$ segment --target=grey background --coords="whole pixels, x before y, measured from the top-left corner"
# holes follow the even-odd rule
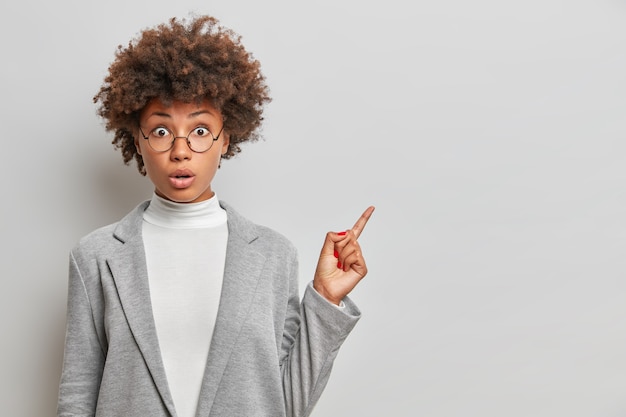
[[[151,194],[150,182],[122,163],[98,119],[91,99],[99,87],[118,44],[126,44],[140,29],[192,11],[213,14],[243,37],[243,43],[261,61],[274,98],[267,110],[263,141],[247,145],[237,159],[225,162],[214,184],[217,194],[251,219],[287,234],[300,250],[302,285],[310,280],[325,231],[349,227],[370,203],[378,208],[361,238],[371,273],[352,294],[365,315],[340,352],[332,378],[314,416],[569,416],[626,416],[626,264],[625,111],[626,107],[626,2],[535,0],[520,2],[447,0],[438,2],[278,1],[35,1],[1,3],[0,119],[3,134],[2,249],[0,400],[3,416],[54,416],[63,342],[68,251],[81,235],[117,219]]]

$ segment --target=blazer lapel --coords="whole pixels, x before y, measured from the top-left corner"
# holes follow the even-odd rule
[[[141,230],[142,220],[142,214],[148,204],[144,203],[120,222],[114,233],[116,238],[124,243],[112,257],[107,262],[113,277],[128,324],[149,370],[163,402],[172,416],[176,415],[172,398],[168,388],[166,375],[161,356],[155,324],[152,311],[146,262]]]
[[[251,243],[257,238],[254,225],[240,216],[224,203],[219,203],[227,210],[229,233],[223,282],[219,308],[205,370],[197,412],[196,416],[208,416],[214,401],[220,381],[231,354],[234,349],[237,338],[249,312],[256,291],[257,283],[265,262],[265,257],[251,247]]]

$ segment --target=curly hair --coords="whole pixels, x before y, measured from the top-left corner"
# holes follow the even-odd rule
[[[116,132],[112,143],[121,150],[125,165],[135,158],[140,174],[146,174],[142,158],[135,149],[133,132],[138,128],[140,112],[152,98],[158,98],[167,104],[175,100],[190,103],[208,99],[221,113],[224,119],[224,129],[228,132],[230,141],[227,153],[222,157],[228,159],[241,151],[240,143],[259,139],[264,105],[271,101],[265,79],[260,70],[260,64],[241,44],[241,37],[232,31],[220,25],[218,20],[210,16],[196,16],[187,22],[183,19],[171,18],[169,22],[141,31],[139,37],[131,40],[126,48],[118,46],[113,63],[109,67],[103,84],[92,100],[99,105],[97,112],[106,122],[106,130]]]

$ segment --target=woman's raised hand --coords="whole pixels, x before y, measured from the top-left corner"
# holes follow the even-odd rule
[[[327,232],[318,262],[314,278],[313,285],[317,292],[334,304],[339,305],[341,301],[358,283],[367,273],[367,267],[361,251],[358,239],[374,210],[374,206],[370,206],[364,212],[351,229],[341,232]]]

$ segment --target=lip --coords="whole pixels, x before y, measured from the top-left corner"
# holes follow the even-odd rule
[[[195,175],[192,170],[186,169],[178,169],[170,174],[169,177],[170,184],[175,188],[180,189],[189,187],[195,180]]]

